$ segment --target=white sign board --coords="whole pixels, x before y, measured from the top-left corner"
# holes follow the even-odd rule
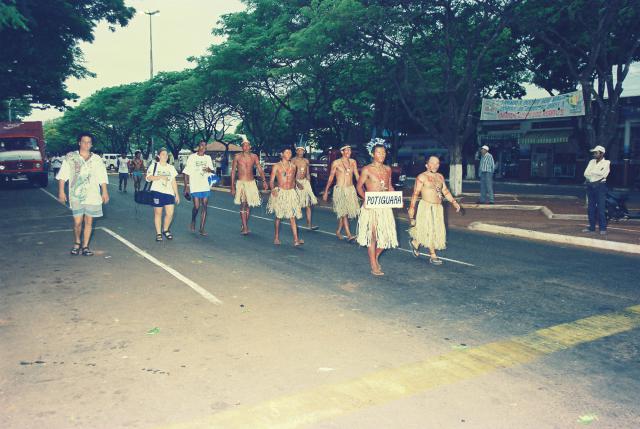
[[[390,192],[365,192],[365,207],[370,208],[403,208],[403,196],[401,191],[392,191]]]
[[[518,120],[582,116],[585,114],[585,106],[583,98],[582,91],[573,92],[556,96],[537,99],[514,100],[492,99],[482,99],[481,121],[489,120],[493,121],[500,120]]]

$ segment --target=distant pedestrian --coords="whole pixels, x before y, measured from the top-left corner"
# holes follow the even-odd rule
[[[131,169],[134,182],[134,191],[136,192],[140,190],[141,186],[141,182],[145,171],[144,160],[142,159],[142,155],[140,151],[135,151],[134,158],[131,162]]]
[[[489,152],[489,148],[486,144],[481,147],[481,156],[479,169],[480,179],[480,199],[478,203],[483,204],[489,203],[490,204],[494,204],[493,179],[495,168],[495,164],[493,156]]]
[[[89,243],[92,233],[93,219],[103,215],[102,206],[110,201],[107,187],[108,179],[106,168],[104,163],[100,156],[91,152],[93,141],[92,135],[88,133],[82,133],[78,138],[79,150],[67,154],[63,161],[59,172],[55,177],[59,181],[58,194],[58,199],[64,205],[68,200],[74,220],[74,245],[70,253],[76,255],[93,256],[94,254],[89,248]],[[65,184],[68,180],[68,199],[65,190]]]
[[[154,223],[156,231],[156,241],[163,241],[163,235],[169,240],[173,239],[170,227],[173,219],[175,204],[180,204],[180,199],[176,182],[177,172],[174,166],[168,163],[168,151],[162,147],[158,154],[159,161],[151,163],[147,170],[146,181],[153,182],[150,189],[153,197],[152,205],[154,208]],[[164,223],[162,218],[164,208]]]
[[[606,180],[610,171],[610,161],[604,158],[605,148],[599,145],[589,151],[593,154],[593,159],[591,159],[584,172],[584,176],[586,180],[588,203],[588,209],[589,227],[581,231],[589,233],[595,232],[597,220],[599,227],[600,234],[605,236],[607,228],[606,212],[605,212],[607,189]]]
[[[357,217],[360,211],[360,206],[357,193],[352,178],[359,179],[359,174],[356,160],[351,159],[352,149],[348,144],[340,148],[342,157],[333,161],[331,165],[330,174],[323,193],[323,201],[327,202],[329,189],[335,177],[336,183],[333,189],[333,210],[336,214],[338,221],[336,235],[339,240],[343,240],[342,229],[344,228],[348,242],[355,240],[356,236],[352,235],[350,229],[349,220]]]
[[[196,153],[192,154],[188,157],[184,171],[184,195],[187,200],[190,196],[193,200],[192,217],[190,227],[191,232],[195,232],[198,213],[200,212],[200,217],[199,234],[203,236],[208,236],[205,230],[205,226],[207,215],[207,209],[211,186],[209,180],[210,175],[213,173],[213,163],[211,157],[205,153],[207,144],[206,141],[200,141]]]
[[[282,220],[288,220],[292,231],[294,247],[298,247],[304,244],[304,240],[299,238],[296,220],[302,218],[302,209],[298,192],[296,189],[296,176],[297,166],[291,161],[292,153],[291,148],[283,148],[281,152],[281,161],[273,165],[270,180],[271,195],[268,201],[267,212],[275,214],[275,231],[274,244],[278,245],[282,244],[279,238],[280,226]]]
[[[117,167],[119,178],[119,191],[126,193],[127,184],[130,171],[130,166],[129,161],[126,154],[122,153],[117,161]]]
[[[292,161],[296,167],[296,181],[301,204],[301,208],[305,209],[306,211],[307,228],[311,230],[317,230],[318,226],[312,225],[312,206],[318,203],[316,196],[314,195],[310,180],[310,161],[304,157],[305,153],[305,147],[296,147],[296,155]]]
[[[55,155],[51,160],[51,167],[53,172],[54,178],[55,178],[60,170],[62,163],[63,162],[62,157]]]

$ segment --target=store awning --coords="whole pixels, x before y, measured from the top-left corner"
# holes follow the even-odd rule
[[[525,135],[519,139],[519,144],[556,144],[567,143],[572,132],[573,131],[567,130],[561,131],[538,131],[530,132]]]
[[[518,133],[488,133],[490,134],[480,135],[480,141],[509,141],[516,140],[521,137],[522,134]]]

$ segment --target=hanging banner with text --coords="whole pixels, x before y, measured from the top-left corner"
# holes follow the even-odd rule
[[[585,108],[582,91],[573,92],[556,96],[537,99],[520,100],[488,99],[482,99],[481,120],[517,120],[582,116],[585,114]]]
[[[403,196],[401,191],[391,191],[389,192],[365,192],[365,208],[403,208]]]

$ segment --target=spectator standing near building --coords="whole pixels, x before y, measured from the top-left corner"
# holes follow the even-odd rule
[[[584,172],[584,176],[586,180],[588,203],[588,209],[589,227],[583,230],[583,232],[591,233],[596,231],[596,219],[598,224],[601,235],[606,235],[607,223],[605,210],[607,190],[606,180],[610,171],[610,161],[605,159],[604,160],[605,148],[599,145],[589,151],[593,154],[593,158],[588,164]]]
[[[489,152],[489,147],[485,145],[481,147],[481,156],[479,168],[480,182],[480,199],[477,203],[484,204],[488,203],[490,204],[494,204],[493,179],[495,168],[495,164],[493,156]]]

